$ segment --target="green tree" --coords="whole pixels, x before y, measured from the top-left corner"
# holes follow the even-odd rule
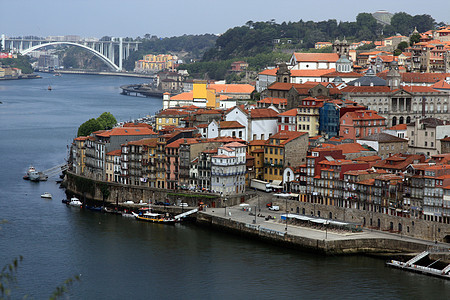
[[[399,56],[402,52],[403,51],[397,48],[398,49],[395,49],[393,54],[395,55],[393,56]]]
[[[414,33],[414,34],[410,36],[410,44],[411,46],[420,41],[420,39],[421,35],[418,33]]]
[[[403,41],[404,42],[400,42],[397,47],[397,50],[398,48],[401,52],[405,52],[403,51],[410,45],[407,42]]]
[[[97,118],[97,122],[98,121],[101,128],[105,129],[109,129],[113,127],[117,122],[116,118],[109,112],[104,112]]]
[[[93,118],[85,122],[79,127],[77,135],[78,137],[81,136],[87,136],[91,134],[91,133],[102,129],[101,125],[100,124],[97,120]]]
[[[395,13],[391,20],[391,24],[395,29],[397,34],[398,33],[399,33],[403,35],[407,35],[412,31],[413,27],[412,23],[413,19],[414,18],[410,15],[404,12]]]

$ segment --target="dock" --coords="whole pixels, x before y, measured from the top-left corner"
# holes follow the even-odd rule
[[[145,84],[135,84],[131,85],[124,85],[119,87],[122,89],[121,95],[130,95],[148,97],[162,97],[164,93],[165,92],[161,90],[150,86]]]
[[[446,265],[441,268],[435,268],[430,266],[438,264],[439,260],[424,260],[430,255],[430,251],[423,251],[406,262],[396,261],[398,260],[392,260],[386,263],[387,266],[396,268],[407,271],[438,277],[443,279],[450,280],[450,264]],[[426,266],[422,264],[426,261]]]

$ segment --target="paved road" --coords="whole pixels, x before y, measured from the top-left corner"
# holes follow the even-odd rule
[[[269,229],[281,232],[286,232],[287,226],[287,233],[291,235],[299,236],[322,240],[342,240],[366,238],[374,238],[395,239],[409,241],[424,244],[428,246],[442,246],[450,249],[450,244],[446,243],[440,243],[436,244],[433,242],[415,238],[407,237],[399,234],[395,234],[371,229],[364,229],[363,232],[357,232],[355,233],[342,231],[338,232],[334,230],[323,230],[287,224],[281,219],[281,215],[285,213],[281,211],[271,211],[264,205],[269,201],[260,199],[260,205],[258,208],[258,201],[256,197],[247,202],[250,206],[251,211],[245,210],[240,206],[236,206],[224,208],[208,208],[205,213],[220,217],[229,218],[233,220],[249,224],[255,224],[261,228]],[[267,220],[264,217],[269,215],[275,217],[275,219]],[[256,210],[257,215],[261,214],[263,217],[256,216],[252,213]]]

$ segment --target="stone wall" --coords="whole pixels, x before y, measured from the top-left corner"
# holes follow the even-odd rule
[[[379,230],[395,232],[401,235],[424,239],[434,241],[440,241],[447,242],[450,235],[450,225],[434,222],[426,221],[421,219],[405,218],[379,213],[354,209],[296,201],[288,201],[288,212],[296,214],[304,214],[308,216],[314,216],[353,223],[361,224],[365,227]],[[274,205],[279,205],[282,211],[286,211],[286,201],[279,199],[274,199]]]
[[[114,205],[129,201],[133,201],[134,203],[145,202],[165,202],[166,200],[170,203],[184,202],[193,207],[197,207],[201,201],[209,207],[220,207],[236,205],[243,202],[253,194],[247,194],[227,196],[226,201],[217,194],[207,193],[196,193],[184,190],[175,190],[161,189],[139,186],[126,185],[110,182],[105,182],[87,179],[81,177],[67,171],[63,184],[66,186],[66,191],[69,196],[76,195],[82,200],[87,199],[97,201],[103,201],[103,197],[100,188],[103,184],[107,185],[110,195],[104,200],[108,204]],[[77,187],[76,180],[77,177],[88,181],[88,188],[80,189],[80,186]]]
[[[269,230],[250,224],[239,222],[228,218],[213,216],[200,211],[197,215],[197,222],[201,225],[210,227],[222,230],[268,242],[281,246],[287,246],[291,248],[323,253],[326,254],[346,254],[369,253],[415,252],[421,252],[427,250],[427,246],[424,244],[415,243],[399,239],[382,238],[374,239],[366,239],[366,238],[346,240],[322,240],[298,236],[289,235],[284,232]]]

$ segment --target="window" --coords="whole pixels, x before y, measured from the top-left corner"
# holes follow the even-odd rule
[[[283,149],[280,149],[280,155],[283,155]]]
[[[431,147],[434,147],[434,142],[431,142]]]
[[[425,136],[428,136],[428,133],[429,132],[425,131]]]
[[[426,140],[424,144],[426,148],[427,145],[427,141]]]

